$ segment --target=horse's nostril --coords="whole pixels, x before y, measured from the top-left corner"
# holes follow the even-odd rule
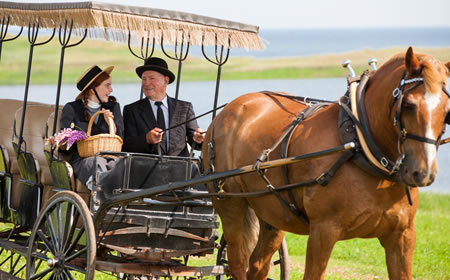
[[[421,172],[416,171],[414,172],[413,173],[413,177],[416,182],[420,181],[421,178],[420,173]]]
[[[417,170],[419,171],[414,171],[412,174],[414,181],[419,184],[423,182],[426,176],[426,172],[423,170]]]

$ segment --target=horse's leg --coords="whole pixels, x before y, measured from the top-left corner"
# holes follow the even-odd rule
[[[269,272],[271,263],[271,259],[274,253],[278,250],[281,245],[284,236],[284,232],[260,220],[260,229],[259,234],[258,241],[254,250],[250,258],[249,268],[248,275],[248,279],[266,279]]]
[[[217,210],[222,222],[224,236],[227,243],[227,249],[228,265],[229,271],[233,278],[237,280],[246,279],[248,263],[251,254],[257,241],[259,226],[258,220],[252,209],[248,207],[248,204],[246,200],[241,198],[226,198],[222,200],[215,200],[213,201],[215,209]],[[228,179],[227,184],[231,183],[232,179]]]
[[[325,275],[325,271],[333,248],[335,243],[339,240],[339,232],[333,224],[325,223],[312,225],[311,223],[309,236],[307,244],[307,248],[305,270],[304,279],[307,280],[311,279],[314,280],[320,279],[323,280]]]
[[[399,279],[399,280],[412,278],[412,271],[413,253],[415,248],[416,238],[416,234],[414,226],[412,226],[402,231],[396,231],[392,232],[388,235],[379,238],[380,242],[385,250],[387,267],[388,269],[389,279]]]

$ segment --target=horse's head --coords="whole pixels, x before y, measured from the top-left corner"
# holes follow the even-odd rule
[[[393,125],[392,133],[398,140],[395,155],[397,162],[400,163],[399,171],[404,183],[415,186],[428,186],[433,182],[437,173],[437,151],[446,123],[450,123],[450,97],[447,91],[447,83],[449,74],[450,62],[445,64],[428,55],[422,54],[415,54],[411,46],[407,51],[403,61],[395,66],[391,76],[393,80],[390,87],[394,89],[388,98],[390,105],[388,116],[390,121]]]

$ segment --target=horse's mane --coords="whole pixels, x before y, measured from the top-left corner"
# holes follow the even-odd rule
[[[427,92],[438,92],[440,89],[436,87],[440,84],[439,82],[443,76],[439,73],[443,66],[442,62],[433,58],[432,56],[425,54],[419,53],[415,53],[420,63],[420,71],[421,75],[424,79],[424,84],[426,88]],[[386,67],[390,69],[395,69],[405,63],[405,53],[398,53],[394,55],[387,61],[383,65],[379,70]]]

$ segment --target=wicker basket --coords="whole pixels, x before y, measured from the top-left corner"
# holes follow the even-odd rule
[[[120,152],[122,147],[123,141],[119,136],[115,135],[113,119],[108,117],[104,117],[109,127],[109,134],[107,133],[98,134],[93,136],[90,136],[93,123],[96,117],[100,114],[105,113],[102,111],[97,111],[91,118],[88,125],[87,138],[84,140],[77,143],[78,154],[82,157],[88,157],[93,156],[102,151],[116,152]]]

